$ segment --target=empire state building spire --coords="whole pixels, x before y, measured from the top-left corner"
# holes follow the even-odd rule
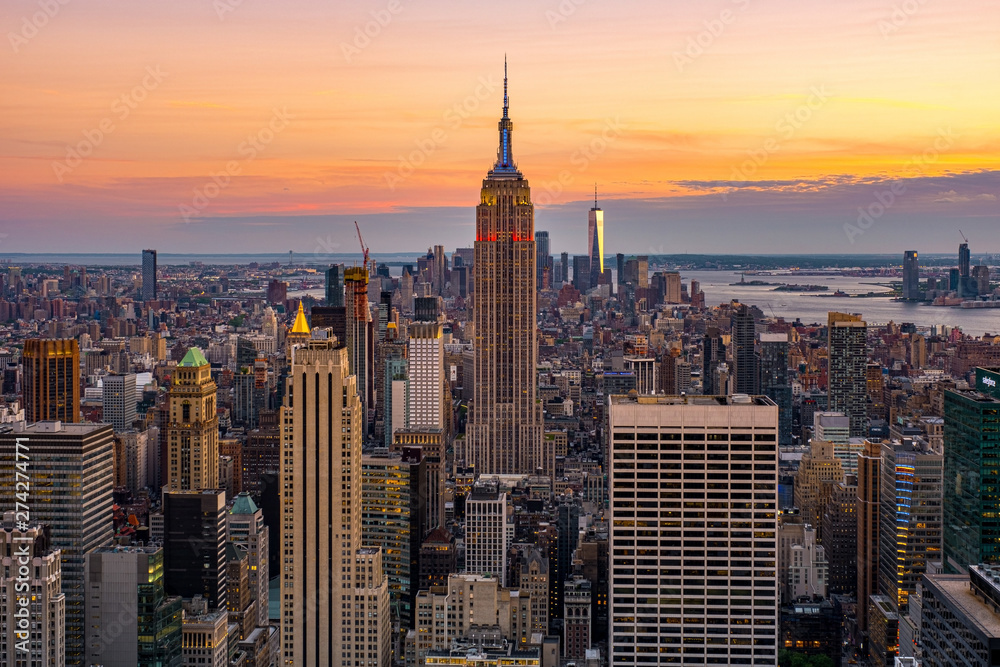
[[[499,175],[504,174],[519,175],[513,161],[511,148],[512,122],[509,117],[509,110],[507,68],[506,56],[505,59],[504,95],[503,108],[503,114],[498,124],[499,134],[499,144],[496,162],[489,175]]]

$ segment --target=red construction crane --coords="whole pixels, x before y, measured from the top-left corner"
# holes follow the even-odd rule
[[[365,244],[357,221],[355,221],[355,224],[359,240],[363,254],[363,266],[367,272],[368,269],[369,257],[369,248]]]

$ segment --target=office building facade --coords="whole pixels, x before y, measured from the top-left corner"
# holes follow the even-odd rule
[[[172,491],[215,489],[218,485],[219,448],[218,443],[219,426],[216,410],[216,383],[212,380],[210,365],[199,349],[191,347],[174,371],[173,381],[168,394],[169,416],[164,439],[167,450],[166,487]]]
[[[25,341],[22,357],[23,371],[23,404],[26,422],[30,424],[40,421],[59,421],[63,423],[79,423],[80,385],[80,355],[78,342],[74,339],[29,339]]]
[[[142,251],[142,288],[141,293],[142,301],[146,302],[150,301],[157,300],[158,296],[157,281],[157,250],[148,249]]]
[[[610,472],[612,519],[610,547],[610,665],[643,665],[667,656],[677,665],[775,665],[777,661],[778,601],[777,552],[777,406],[765,397],[639,397],[611,396],[609,411],[612,462]]]
[[[133,423],[136,417],[137,393],[136,374],[106,375],[102,381],[102,399],[103,421],[112,424],[115,431],[119,432],[133,428]]]
[[[866,345],[867,325],[862,321],[841,321],[833,323],[829,331],[829,407],[831,411],[842,412],[850,419],[850,437],[864,437],[867,433],[867,349]]]

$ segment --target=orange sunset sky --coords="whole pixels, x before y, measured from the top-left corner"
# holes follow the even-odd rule
[[[495,158],[505,53],[508,60],[514,158],[532,186],[537,228],[551,231],[553,251],[584,252],[587,211],[597,182],[606,218],[607,252],[899,253],[911,247],[928,252],[953,252],[962,228],[976,253],[1000,251],[1000,4],[993,0],[716,0],[706,1],[508,0],[504,2],[257,0],[178,0],[158,3],[93,0],[3,0],[0,12],[5,44],[0,45],[0,252],[136,252],[150,246],[165,252],[312,252],[319,244],[355,252],[353,220],[361,222],[373,252],[419,251],[431,244],[471,246],[479,184]]]

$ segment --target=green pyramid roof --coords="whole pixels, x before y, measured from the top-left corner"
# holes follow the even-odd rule
[[[195,347],[191,347],[187,352],[180,363],[177,365],[180,367],[197,367],[209,365],[209,363],[199,349]]]
[[[249,493],[244,492],[237,495],[229,514],[246,515],[253,514],[258,511],[258,507],[252,499]]]

